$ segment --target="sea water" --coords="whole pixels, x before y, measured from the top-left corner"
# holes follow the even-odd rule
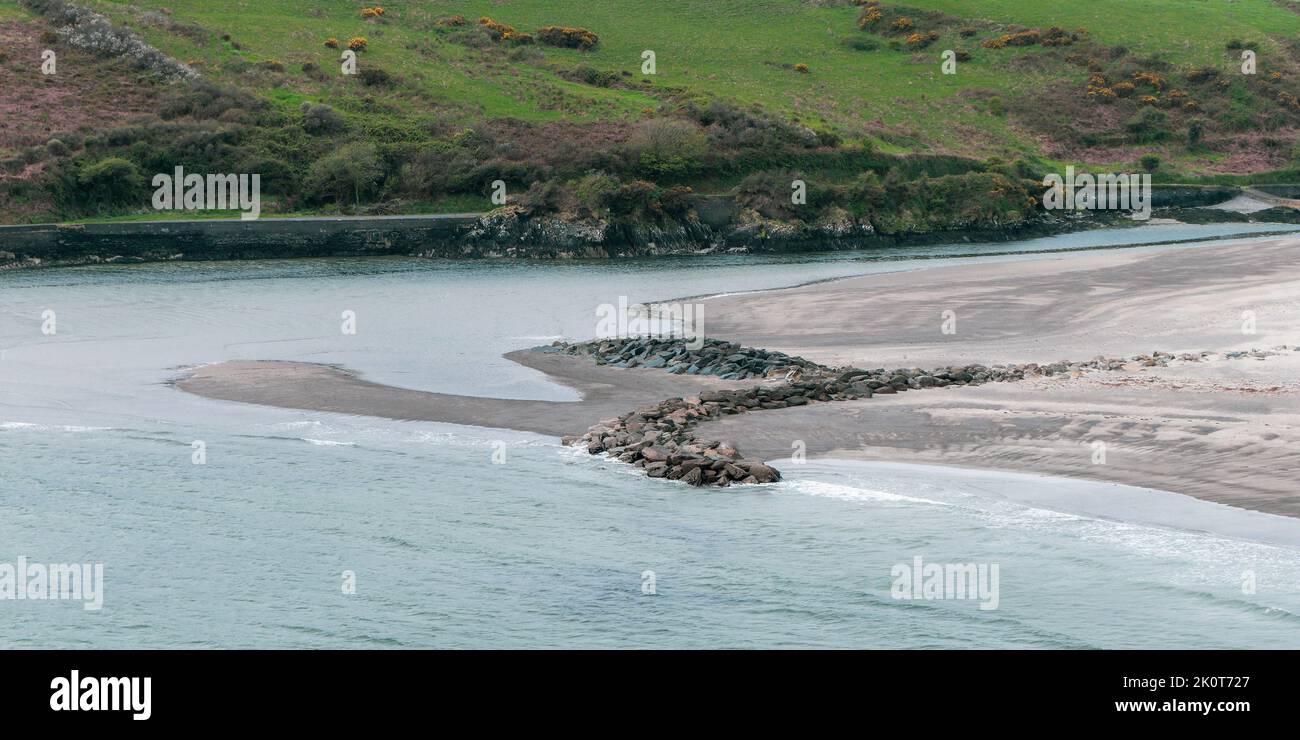
[[[0,600],[0,647],[1300,647],[1300,522],[1126,486],[1001,473],[825,461],[780,465],[787,480],[773,486],[699,490],[644,477],[627,466],[560,446],[555,438],[503,430],[285,410],[203,399],[168,384],[189,366],[235,359],[277,359],[340,364],[378,382],[418,389],[509,398],[574,400],[574,392],[500,357],[505,351],[594,334],[595,307],[626,295],[635,301],[764,289],[837,277],[986,259],[1022,259],[1024,253],[1242,234],[1265,227],[1154,226],[1019,242],[784,256],[716,255],[609,262],[432,261],[409,259],[354,259],[108,266],[0,273],[0,563],[102,563],[103,608],[92,611],[67,600]],[[998,566],[997,609],[945,592],[900,591],[898,573],[918,564]],[[341,331],[345,311],[355,316],[355,335]]]

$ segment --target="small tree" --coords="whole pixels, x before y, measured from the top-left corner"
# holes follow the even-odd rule
[[[634,167],[653,179],[680,177],[695,171],[708,150],[708,140],[699,127],[688,121],[677,119],[659,118],[644,121],[636,126],[626,145],[626,151]]]
[[[82,197],[98,210],[104,206],[112,206],[128,204],[138,201],[141,197],[143,178],[137,166],[131,161],[118,157],[109,157],[96,162],[82,165],[77,175],[77,181]]]
[[[384,174],[384,168],[374,147],[366,143],[354,143],[346,146],[322,158],[312,165],[307,175],[304,185],[309,197],[315,200],[333,200],[341,204],[350,198],[359,205],[363,196],[373,193]]]
[[[1141,167],[1148,172],[1154,172],[1160,167],[1161,159],[1158,155],[1152,154],[1146,154],[1141,156],[1139,162]]]

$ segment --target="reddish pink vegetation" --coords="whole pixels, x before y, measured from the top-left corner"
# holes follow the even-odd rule
[[[510,159],[533,159],[549,164],[569,163],[589,157],[596,152],[607,151],[627,140],[631,126],[621,122],[605,122],[581,123],[562,121],[536,125],[510,119],[488,120],[482,131],[500,144],[506,144],[501,156]]]
[[[0,97],[0,153],[43,143],[67,131],[99,132],[128,116],[156,111],[157,87],[136,80],[138,75],[118,61],[100,59],[71,49],[60,43],[46,45],[38,40],[43,28],[19,22],[0,23],[0,75],[5,93]],[[50,47],[57,53],[57,73],[49,76],[41,74],[42,50]]]
[[[1265,132],[1252,131],[1236,133],[1229,136],[1207,138],[1206,145],[1211,151],[1224,155],[1218,161],[1204,164],[1207,171],[1222,173],[1249,173],[1279,169],[1289,164],[1292,142],[1296,141],[1300,131],[1292,127]]]
[[[1246,174],[1271,171],[1283,168],[1289,163],[1290,142],[1295,141],[1300,132],[1295,129],[1280,129],[1272,132],[1243,132],[1227,135],[1207,136],[1203,144],[1205,153],[1182,166],[1192,170],[1205,173]],[[1177,140],[1151,145],[1131,147],[1097,147],[1085,149],[1077,148],[1054,147],[1044,140],[1040,140],[1045,152],[1087,164],[1102,165],[1134,161],[1144,154],[1153,153],[1169,160],[1186,152],[1185,143]]]
[[[1192,88],[1193,99],[1201,103],[1203,110],[1188,111],[1174,106],[1157,108],[1168,117],[1163,127],[1169,136],[1157,142],[1137,143],[1128,131],[1129,123],[1141,109],[1131,100],[1116,99],[1108,105],[1086,97],[1074,82],[1059,81],[1026,95],[1004,97],[1007,126],[1035,144],[1034,148],[1048,157],[1101,167],[1136,166],[1141,155],[1155,154],[1167,162],[1178,162],[1177,168],[1199,174],[1220,173],[1247,174],[1270,171],[1286,167],[1290,163],[1291,151],[1298,129],[1294,125],[1271,131],[1231,131],[1218,126],[1212,111],[1222,107],[1225,94],[1210,84]],[[1188,152],[1186,136],[1190,123],[1196,119],[1205,122],[1205,132],[1198,152]],[[969,91],[962,94],[972,101],[972,111],[984,111],[987,100],[996,94],[992,91]],[[1257,80],[1255,94],[1264,96],[1261,111],[1270,113],[1269,100],[1278,92]],[[1283,69],[1284,79],[1300,79],[1300,67]]]

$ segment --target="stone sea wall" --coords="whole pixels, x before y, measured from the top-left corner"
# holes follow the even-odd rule
[[[881,247],[942,242],[1015,240],[1128,222],[1121,214],[1110,212],[1044,213],[1026,222],[1010,224],[954,224],[951,228],[909,231],[893,234],[878,234],[870,222],[836,208],[827,209],[811,222],[771,219],[737,205],[729,196],[694,196],[690,213],[682,218],[653,221],[624,221],[537,212],[511,204],[488,213],[417,216],[327,217],[155,221],[19,226],[0,226],[0,269],[27,267],[180,260],[276,259],[306,257],[396,255],[436,258],[517,258],[540,259],[609,258],[708,252],[784,252]],[[1197,212],[1196,206],[1223,201],[1238,192],[1235,188],[1175,186],[1154,189],[1153,200],[1163,214],[1178,218],[1178,211]],[[1229,219],[1221,210],[1200,217]]]
[[[439,252],[441,256],[462,256],[464,231],[478,222],[477,214],[428,217],[323,218],[128,222],[68,225],[0,226],[0,264],[19,267],[180,260],[266,259],[335,256],[398,255]]]

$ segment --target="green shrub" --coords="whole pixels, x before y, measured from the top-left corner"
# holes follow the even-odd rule
[[[483,161],[482,155],[469,146],[449,144],[445,142],[438,142],[421,147],[401,167],[397,180],[397,186],[400,191],[417,197],[435,197],[450,193],[468,193],[476,190],[472,177],[473,172]]]
[[[768,170],[751,174],[745,177],[735,189],[734,196],[737,204],[755,211],[768,218],[793,218],[796,214],[796,206],[792,203],[793,181],[803,179],[802,174],[789,170]],[[810,193],[809,202],[813,200]]]
[[[346,122],[342,115],[336,112],[331,106],[324,104],[305,104],[302,126],[305,131],[312,134],[322,135],[342,132],[346,127]]]
[[[484,50],[494,46],[495,41],[488,29],[482,26],[472,26],[458,29],[447,36],[448,41],[474,49]]]
[[[368,197],[376,193],[379,185],[385,174],[383,165],[373,145],[366,143],[354,143],[345,146],[315,162],[310,168],[304,180],[304,194],[312,201],[333,201],[341,204],[349,201],[360,203],[363,197]]]
[[[881,233],[892,234],[966,228],[1002,228],[1024,222],[1033,214],[1036,203],[1022,181],[1010,178],[1001,173],[971,172],[967,174],[893,182],[888,178],[882,187],[869,189],[873,199],[869,201],[872,222]]]
[[[572,70],[562,74],[567,78],[586,84],[599,87],[611,87],[621,82],[621,76],[615,72],[597,70],[588,64],[580,64]]]
[[[93,206],[95,211],[107,207],[142,204],[144,179],[138,167],[131,161],[118,157],[110,157],[91,163],[85,163],[79,168],[76,180],[84,206]]]
[[[658,188],[654,183],[643,180],[635,180],[620,186],[610,197],[609,206],[612,215],[623,217],[631,217],[642,215],[653,214],[658,211]]]
[[[499,41],[508,38],[517,32],[513,26],[496,21],[489,17],[484,16],[479,19],[478,23],[487,33],[493,41]]]
[[[395,82],[395,78],[385,70],[381,68],[370,66],[366,66],[358,73],[358,78],[363,85],[373,87],[391,87]]]
[[[573,191],[578,204],[594,214],[598,214],[609,208],[611,203],[621,184],[620,180],[616,177],[604,172],[594,172],[582,178],[575,184]]]
[[[711,143],[718,149],[753,149],[770,151],[817,147],[820,143],[817,134],[809,129],[776,118],[756,107],[740,108],[726,102],[716,100],[703,107],[690,103],[684,107],[683,113],[706,128]]]
[[[1143,109],[1128,120],[1125,125],[1126,130],[1139,142],[1157,141],[1168,136],[1166,128],[1168,117],[1164,111],[1149,107]]]
[[[756,211],[768,218],[795,218],[809,220],[815,212],[828,205],[841,203],[846,200],[845,190],[825,187],[817,179],[806,177],[797,170],[775,169],[754,173],[744,178],[733,192],[738,204]],[[802,204],[793,204],[792,197],[795,180],[803,180],[806,188],[806,202]]]
[[[228,109],[239,108],[254,111],[265,109],[267,104],[246,91],[227,88],[205,80],[198,80],[170,86],[158,112],[159,117],[169,120],[187,116],[203,119],[216,119]]]
[[[563,48],[573,48],[583,50],[588,50],[595,47],[598,43],[598,36],[587,29],[570,27],[552,26],[547,26],[537,30],[536,39],[543,44]]]
[[[576,204],[573,194],[565,185],[555,180],[534,182],[517,200],[519,204],[527,208],[550,213],[566,212],[573,210]]]
[[[289,193],[296,190],[298,177],[296,169],[286,162],[273,156],[255,153],[246,153],[237,159],[233,171],[240,173],[256,174],[260,175],[261,188],[266,192]]]
[[[677,178],[691,174],[700,168],[704,156],[708,151],[708,139],[698,127],[689,121],[670,118],[656,118],[639,123],[623,147],[632,168],[654,180]]]
[[[848,37],[840,40],[840,44],[845,47],[854,50],[867,52],[876,50],[880,48],[880,42],[870,37]]]

